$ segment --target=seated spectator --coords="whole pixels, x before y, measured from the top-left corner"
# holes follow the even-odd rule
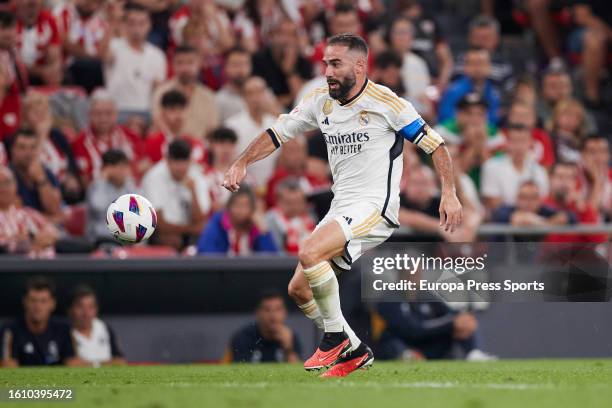
[[[89,127],[83,130],[72,144],[72,149],[78,165],[82,183],[86,186],[94,179],[98,177],[102,168],[102,154],[110,149],[118,149],[124,151],[131,163],[135,166],[142,153],[141,141],[139,137],[126,128],[117,124],[117,111],[115,103],[109,93],[100,89],[92,93],[89,114]],[[133,168],[134,174],[140,174],[139,168]]]
[[[61,40],[56,22],[51,12],[45,9],[43,0],[35,0],[31,1],[15,1],[15,13],[17,20],[17,49],[27,69],[30,82],[35,85],[60,83],[62,78],[61,47]]]
[[[94,367],[98,367],[102,365],[125,365],[126,361],[118,345],[117,339],[114,332],[109,325],[98,318],[99,311],[97,298],[95,293],[91,287],[82,284],[74,289],[72,298],[68,312],[71,322],[72,328],[71,333],[74,340],[75,351],[78,358]]]
[[[55,253],[54,246],[59,236],[58,231],[44,216],[34,209],[21,206],[17,194],[17,184],[14,176],[10,169],[0,165],[0,253],[27,254],[32,257],[52,257]]]
[[[238,138],[237,150],[239,154],[243,152],[250,143],[261,133],[273,125],[277,117],[271,113],[274,109],[274,97],[270,94],[265,82],[261,77],[251,77],[245,83],[243,87],[243,96],[246,103],[247,109],[238,114],[231,117],[226,121],[225,125],[236,133]],[[265,185],[271,176],[274,170],[274,158],[278,156],[278,152],[274,152],[267,160],[260,161],[250,166],[249,171],[254,177],[257,188]]]
[[[16,52],[18,42],[17,20],[15,13],[5,8],[0,8],[0,64],[3,68],[3,73],[7,75],[5,79],[6,83],[6,90],[12,95],[18,95],[25,92],[29,84],[28,72],[19,52]]]
[[[577,181],[578,177],[578,167],[575,163],[565,162],[558,162],[551,167],[550,176],[550,193],[544,204],[553,209],[560,211],[570,212],[576,215],[577,221],[582,224],[597,224],[601,222],[602,218],[598,206],[601,200],[603,183],[595,183],[593,188],[591,188],[587,196],[582,195]],[[607,242],[607,234],[587,234],[583,235],[575,234],[555,234],[555,236],[549,236],[546,241],[553,242]],[[595,166],[591,165],[587,168],[596,178],[605,176],[595,171]]]
[[[432,240],[431,236],[437,237],[450,242],[470,242],[474,240],[480,222],[480,218],[472,207],[468,205],[464,209],[464,222],[452,233],[443,230],[440,226],[440,217],[439,213],[440,203],[439,192],[433,170],[423,165],[419,165],[410,169],[406,179],[406,187],[400,197],[400,204],[399,219],[400,225],[409,227],[429,235],[423,239]],[[463,195],[459,194],[462,202],[466,201]]]
[[[277,292],[268,291],[260,297],[255,313],[255,321],[240,329],[233,335],[225,357],[226,362],[258,363],[267,362],[295,362],[300,361],[301,345],[299,340],[294,331],[286,325],[287,311],[283,297]]]
[[[12,92],[10,88],[9,65],[3,65],[6,63],[2,62],[0,66],[0,143],[8,138],[18,128],[20,120],[20,95],[16,92]],[[0,13],[0,31],[3,30],[1,26],[2,22]],[[3,60],[0,54],[0,61],[3,61]],[[11,61],[6,61],[7,64]]]
[[[215,95],[210,89],[199,82],[199,76],[201,65],[196,49],[188,46],[182,46],[175,49],[172,61],[173,77],[157,87],[153,95],[153,114],[155,127],[162,132],[169,132],[161,116],[161,104],[162,96],[171,90],[179,90],[187,99],[187,103],[184,122],[181,132],[202,140],[210,131],[218,126],[220,122],[219,118],[220,112],[216,104]]]
[[[383,51],[377,55],[374,61],[374,69],[372,73],[372,80],[379,84],[387,87],[399,96],[405,97],[407,91],[403,82],[403,79],[401,75],[402,65],[402,57],[394,51]]]
[[[537,104],[537,109],[539,122],[544,125],[551,123],[555,107],[558,103],[572,98],[574,93],[571,77],[567,71],[560,69],[549,69],[544,72],[541,81],[541,86],[540,97]],[[585,127],[584,131],[588,134],[595,133],[597,129],[596,123],[594,118],[589,112],[585,111]]]
[[[555,151],[553,143],[547,132],[543,129],[537,126],[537,118],[534,106],[524,102],[517,102],[512,103],[508,112],[507,119],[508,123],[516,123],[521,124],[531,129],[532,137],[533,141],[531,154],[543,167],[548,168],[555,162]]]
[[[247,187],[241,186],[240,190],[230,196],[225,210],[216,213],[212,216],[201,234],[197,244],[198,254],[220,254],[244,256],[259,252],[277,252],[277,248],[265,220],[263,212],[257,208],[255,194]]]
[[[246,109],[246,105],[242,95],[242,88],[247,79],[251,76],[252,66],[250,54],[246,50],[239,48],[235,48],[228,51],[225,57],[224,70],[224,75],[225,83],[216,94],[216,104],[219,110],[221,123],[225,122],[228,118]]]
[[[280,22],[271,32],[268,45],[256,52],[253,56],[253,74],[263,78],[277,97],[282,106],[287,107],[291,105],[300,89],[307,80],[313,77],[313,68],[309,60],[301,55],[297,25],[292,21],[287,19]]]
[[[291,2],[277,1],[269,1],[249,0],[244,2],[244,7],[237,12],[233,22],[233,27],[237,34],[239,44],[250,53],[254,53],[259,49],[264,46],[271,33],[272,28],[280,22],[290,16]],[[302,7],[308,7],[307,3],[299,5]],[[318,8],[319,4],[314,6]]]
[[[55,222],[60,222],[62,218],[62,200],[59,182],[48,168],[41,153],[37,135],[31,129],[19,129],[13,138],[10,147],[10,165],[15,175],[19,196],[23,205],[35,209]]]
[[[400,65],[401,69],[401,75],[405,91],[398,95],[405,95],[412,100],[419,101],[425,97],[426,88],[430,85],[431,81],[429,69],[425,60],[412,51],[414,36],[415,32],[414,27],[410,19],[406,17],[398,17],[390,24],[388,35],[389,44],[391,49],[401,56],[402,61]]]
[[[464,75],[451,83],[442,97],[438,109],[438,117],[441,122],[455,117],[457,104],[467,93],[479,93],[486,102],[488,107],[487,115],[488,121],[494,124],[498,123],[499,117],[500,97],[498,92],[493,83],[489,78],[491,69],[490,55],[487,50],[480,48],[472,48],[465,53]]]
[[[610,165],[610,142],[605,136],[599,135],[591,135],[583,140],[581,148],[581,156],[579,176],[579,185],[581,194],[595,198],[593,204],[603,215],[608,222],[612,221],[612,168]],[[600,191],[600,197],[598,201],[595,197],[598,195],[593,195],[593,191]]]
[[[556,155],[560,161],[577,162],[580,160],[580,146],[583,139],[587,136],[584,109],[581,103],[574,99],[567,99],[558,103],[555,107],[551,121],[548,125],[548,129],[555,145]]]
[[[513,226],[531,227],[575,224],[577,221],[576,215],[567,209],[563,210],[556,210],[544,204],[541,190],[536,182],[529,180],[524,182],[519,186],[515,205],[508,205],[504,204],[494,210],[491,218],[491,222],[509,224]]]
[[[96,88],[104,85],[104,81],[102,69],[102,60],[106,54],[111,36],[109,24],[113,20],[108,20],[104,14],[103,7],[106,5],[102,2],[87,0],[76,0],[72,2],[63,2],[56,4],[53,10],[54,17],[56,18],[67,66],[67,70],[71,78],[71,82],[84,88],[89,92]]]
[[[82,365],[82,361],[75,356],[69,325],[51,316],[56,307],[56,303],[53,283],[45,277],[32,277],[27,281],[25,293],[23,299],[24,315],[7,324],[2,331],[0,338],[3,352],[1,363],[1,367],[38,366],[64,365],[69,366]]]
[[[41,154],[41,160],[59,182],[64,200],[68,203],[74,203],[83,199],[83,189],[80,182],[78,168],[68,140],[61,130],[53,126],[53,119],[50,109],[48,96],[36,91],[29,91],[23,100],[21,125],[31,129],[36,133]]]
[[[100,176],[93,181],[89,186],[86,197],[87,211],[87,236],[97,243],[104,242],[115,242],[111,235],[107,225],[107,210],[109,205],[121,195],[138,192],[132,178],[128,159],[126,155],[122,150],[111,149],[102,154],[102,168]]]
[[[225,207],[225,205],[231,193],[227,189],[222,186],[225,174],[237,156],[238,153],[236,149],[237,141],[237,136],[235,132],[228,128],[221,127],[214,130],[208,137],[209,149],[209,165],[205,170],[205,174],[208,180],[213,211],[217,211]]]
[[[495,18],[484,15],[480,15],[475,17],[470,21],[468,31],[468,43],[470,47],[475,47],[485,49],[490,53],[491,59],[491,67],[490,78],[498,88],[507,94],[514,88],[516,82],[514,76],[514,69],[512,65],[500,52],[500,24]],[[454,68],[458,74],[464,74],[464,56],[460,55]]]
[[[142,180],[142,192],[150,200],[157,212],[158,224],[156,232],[151,241],[156,244],[171,246],[179,250],[194,241],[203,229],[210,210],[210,201],[208,184],[200,167],[193,163],[191,156],[191,147],[188,141],[181,139],[177,139],[170,143],[165,159],[159,162],[146,172]]]
[[[532,180],[538,187],[539,192],[544,196],[548,194],[548,178],[546,170],[536,162],[530,153],[533,141],[530,129],[521,124],[508,123],[507,128],[505,154],[488,159],[483,165],[481,171],[481,184],[480,191],[486,208],[490,211],[503,204],[512,206],[516,203],[518,191],[521,184],[528,180]]]
[[[105,62],[105,74],[107,89],[116,101],[119,112],[119,123],[125,123],[134,115],[150,122],[151,99],[155,87],[165,80],[167,73],[166,60],[162,51],[146,41],[151,27],[151,22],[148,10],[136,3],[129,3],[125,6],[124,19],[124,37],[111,39]]]
[[[377,347],[377,356],[383,360],[408,359],[449,359],[457,357],[452,353],[455,346],[459,347],[467,360],[490,360],[495,358],[481,351],[477,347],[476,335],[478,327],[478,321],[472,312],[454,312],[444,302],[436,301],[399,302],[379,303],[376,307],[377,313],[382,319],[385,324],[385,328],[380,337]]]
[[[161,106],[159,114],[158,121],[161,130],[149,135],[145,142],[145,151],[148,159],[155,163],[159,162],[165,155],[168,146],[173,140],[180,139],[188,141],[191,146],[192,162],[202,165],[206,162],[206,158],[207,152],[202,139],[193,137],[184,131],[187,118],[187,112],[188,101],[184,94],[177,90],[171,89],[162,95],[160,103]]]
[[[314,229],[315,223],[308,211],[308,204],[304,192],[297,179],[288,178],[279,183],[275,188],[277,199],[277,204],[266,213],[266,222],[269,227],[275,242],[276,246],[286,254],[297,255],[302,241],[308,237]]]

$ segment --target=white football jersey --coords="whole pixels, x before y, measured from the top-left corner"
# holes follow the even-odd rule
[[[444,140],[427,125],[409,102],[399,97],[388,88],[367,80],[359,93],[343,104],[330,97],[327,86],[316,89],[309,94],[288,114],[281,114],[268,133],[277,147],[300,134],[320,128],[326,143],[329,162],[332,171],[334,200],[335,204],[366,202],[374,203],[380,210],[382,217],[393,226],[398,226],[399,198],[399,186],[402,173],[402,154],[404,138],[414,143],[430,155]]]

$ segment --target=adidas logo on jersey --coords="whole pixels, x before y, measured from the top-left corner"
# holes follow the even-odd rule
[[[325,117],[325,118],[321,123],[325,125],[329,125],[329,121],[328,117]]]
[[[352,221],[352,218],[350,217],[344,216],[342,217],[346,220],[347,224],[349,224],[350,225]]]

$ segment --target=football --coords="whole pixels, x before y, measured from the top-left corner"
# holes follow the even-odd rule
[[[126,194],[119,197],[113,202],[109,206],[107,210],[107,225],[113,236],[117,239],[124,242],[133,243],[141,242],[150,238],[156,228],[157,222],[157,216],[155,210],[149,200],[142,196],[137,194]]]

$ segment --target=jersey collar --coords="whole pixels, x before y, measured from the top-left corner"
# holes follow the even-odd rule
[[[368,78],[366,78],[362,87],[357,94],[356,94],[351,98],[347,100],[344,102],[338,102],[340,106],[346,106],[350,104],[358,98],[363,94],[369,82]]]

